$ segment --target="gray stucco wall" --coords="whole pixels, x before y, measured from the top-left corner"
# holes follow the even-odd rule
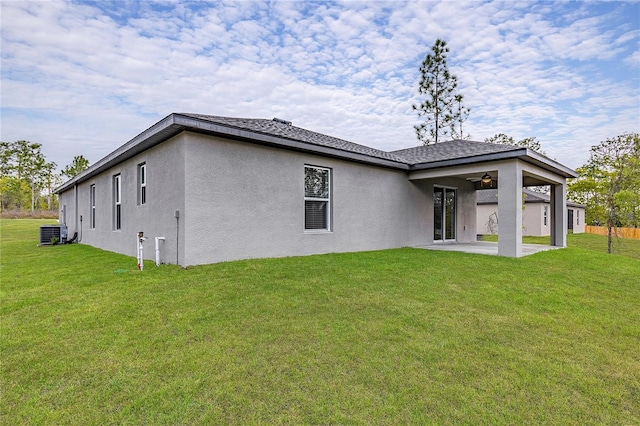
[[[186,169],[185,206],[186,264],[200,264],[247,258],[284,256],[380,249],[425,244],[431,231],[425,214],[428,210],[424,188],[408,181],[406,173],[392,170],[307,154],[189,133],[185,133],[187,171]],[[331,168],[332,190],[331,194],[332,228],[330,232],[304,232],[304,168],[305,164]]]
[[[126,161],[78,185],[76,198],[74,187],[60,195],[61,204],[66,205],[66,217],[71,235],[75,230],[82,233],[82,243],[131,256],[136,256],[136,233],[142,231],[149,238],[145,244],[145,259],[154,259],[154,236],[166,237],[161,246],[161,262],[178,263],[184,266],[250,258],[275,257],[369,250],[426,245],[433,243],[433,185],[442,185],[457,188],[457,241],[475,241],[476,201],[474,186],[465,179],[449,178],[409,181],[406,172],[183,131],[173,138]],[[331,169],[331,231],[304,231],[304,168],[306,164]],[[113,230],[113,175],[122,175],[122,230]],[[138,166],[141,162],[147,165],[147,205],[138,205]],[[89,187],[96,184],[96,228],[90,229]],[[74,219],[83,216],[82,226]],[[179,222],[175,217],[175,211],[179,211]]]
[[[571,206],[567,206],[567,209],[571,209],[574,210],[573,219],[573,233],[585,233],[585,210],[583,207]]]
[[[70,235],[77,231],[82,237],[81,243],[89,244],[107,250],[117,252],[136,257],[136,233],[142,231],[148,239],[144,245],[144,254],[146,259],[155,259],[154,237],[160,236],[166,239],[161,245],[161,262],[166,263],[176,263],[177,243],[176,220],[173,213],[177,210],[184,212],[184,143],[181,134],[174,138],[144,152],[82,183],[77,186],[77,216],[74,187],[60,195],[60,206],[66,205],[66,220]],[[113,176],[120,173],[122,181],[121,230],[114,230]],[[138,166],[142,163],[146,163],[147,177],[147,204],[138,206]],[[94,229],[90,228],[90,185],[96,186],[96,225]],[[183,247],[184,237],[182,229],[179,234],[179,247]]]
[[[478,205],[477,208],[477,226],[476,226],[478,234],[497,234],[498,226],[494,219],[497,217],[498,208],[498,204],[488,204],[484,205]],[[496,214],[491,223],[489,223],[491,216]]]
[[[526,203],[524,208],[522,217],[523,227],[523,235],[532,236],[545,236],[550,235],[550,211],[547,212],[548,215],[547,220],[547,225],[544,224],[544,214],[545,206],[548,210],[551,207],[546,203]]]
[[[527,203],[522,213],[523,231],[523,235],[530,236],[550,236],[550,221],[551,215],[549,203]],[[479,234],[489,234],[487,227],[487,223],[491,214],[498,212],[498,204],[484,204],[477,206],[477,228]],[[567,210],[574,210],[574,214],[573,218],[574,224],[573,233],[582,233],[585,231],[584,218],[584,208],[572,206],[568,206]],[[544,225],[544,210],[545,206],[548,210],[547,215],[547,225]],[[496,223],[494,230],[497,234],[498,227]]]
[[[544,225],[543,215],[544,205],[549,209],[549,204],[545,203],[527,203],[525,208],[522,212],[522,223],[523,235],[530,236],[542,236],[549,235],[550,212],[548,212],[547,225]],[[498,203],[494,204],[483,204],[477,206],[477,229],[478,234],[491,234],[488,223],[491,215],[495,214],[495,218],[498,212]],[[498,224],[494,222],[492,228],[494,234],[498,234]]]
[[[430,219],[430,223],[433,223],[433,186],[442,186],[456,189],[456,242],[473,242],[477,240],[476,229],[476,203],[477,205],[476,191],[473,183],[465,179],[450,177],[431,179],[428,182],[430,189],[431,197],[428,202],[431,208]],[[433,242],[433,234],[430,234],[431,242]]]

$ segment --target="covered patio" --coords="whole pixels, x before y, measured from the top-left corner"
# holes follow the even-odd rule
[[[498,248],[498,242],[479,241],[477,242],[460,243],[454,242],[436,243],[429,245],[415,247],[429,250],[446,251],[452,251],[496,256],[499,255]],[[544,251],[559,249],[563,247],[540,244],[524,244],[523,242],[521,256],[525,256]]]
[[[434,205],[435,213],[427,212],[427,220],[433,224],[435,231],[433,237],[423,248],[472,252],[510,257],[519,257],[544,250],[565,247],[567,230],[566,187],[567,179],[577,176],[576,172],[561,164],[527,148],[505,145],[480,143],[470,141],[456,140],[448,142],[405,150],[402,154],[411,156],[415,163],[408,176],[410,181],[419,186],[426,196],[427,202]],[[550,198],[549,220],[550,228],[550,245],[522,244],[523,229],[522,215],[523,207],[523,187],[548,186]],[[497,243],[476,242],[476,190],[493,188],[498,190],[498,204],[499,238]],[[439,214],[440,205],[446,204],[445,214]],[[437,233],[443,221],[445,232]]]

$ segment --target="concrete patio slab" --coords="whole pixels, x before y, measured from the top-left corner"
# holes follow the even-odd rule
[[[451,251],[490,255],[498,255],[498,243],[494,242],[478,241],[479,242],[463,243],[452,242],[436,243],[430,245],[416,247],[430,250]],[[563,247],[538,244],[522,244],[522,256],[524,256],[544,251],[558,249]]]

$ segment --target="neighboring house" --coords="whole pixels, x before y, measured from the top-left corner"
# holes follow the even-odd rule
[[[82,243],[129,255],[136,256],[138,232],[145,232],[145,258],[154,258],[154,237],[165,237],[160,244],[161,261],[185,266],[241,259],[370,250],[429,245],[439,241],[471,242],[476,240],[476,193],[483,175],[500,191],[498,210],[502,235],[498,244],[498,255],[517,257],[522,256],[522,186],[551,185],[550,214],[551,245],[563,247],[566,242],[566,179],[577,175],[573,170],[526,148],[459,140],[387,152],[299,128],[283,120],[230,118],[195,114],[174,113],[169,115],[56,189],[60,197],[60,221],[67,225],[71,234],[78,231]]]
[[[523,235],[532,236],[549,236],[551,227],[550,216],[550,196],[524,188],[524,208],[522,216]],[[498,193],[497,188],[477,191],[477,234],[498,234]],[[585,233],[585,206],[567,200],[567,229],[574,233]]]

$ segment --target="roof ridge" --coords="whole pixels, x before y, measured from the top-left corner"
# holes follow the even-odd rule
[[[436,143],[425,145],[419,145],[415,146],[392,151],[389,152],[395,152],[412,150],[419,149],[433,149],[444,144],[460,143],[463,144],[475,144],[483,146],[487,145],[489,146],[502,147],[506,147],[506,150],[518,150],[527,148],[515,145],[494,143],[472,140],[456,139],[448,140]]]
[[[394,151],[392,153],[406,159],[409,164],[433,163],[446,160],[466,158],[516,151],[520,151],[526,148],[511,145],[486,143],[485,142],[455,139],[453,140],[445,141],[435,144],[417,146]]]
[[[390,152],[381,150],[344,139],[314,131],[287,123],[280,119],[276,120],[263,118],[247,118],[229,117],[192,113],[174,113],[176,114],[217,123],[222,125],[251,131],[267,135],[275,136],[288,139],[341,150],[389,160],[403,164],[410,164],[405,159]],[[244,122],[242,126],[238,123]]]

